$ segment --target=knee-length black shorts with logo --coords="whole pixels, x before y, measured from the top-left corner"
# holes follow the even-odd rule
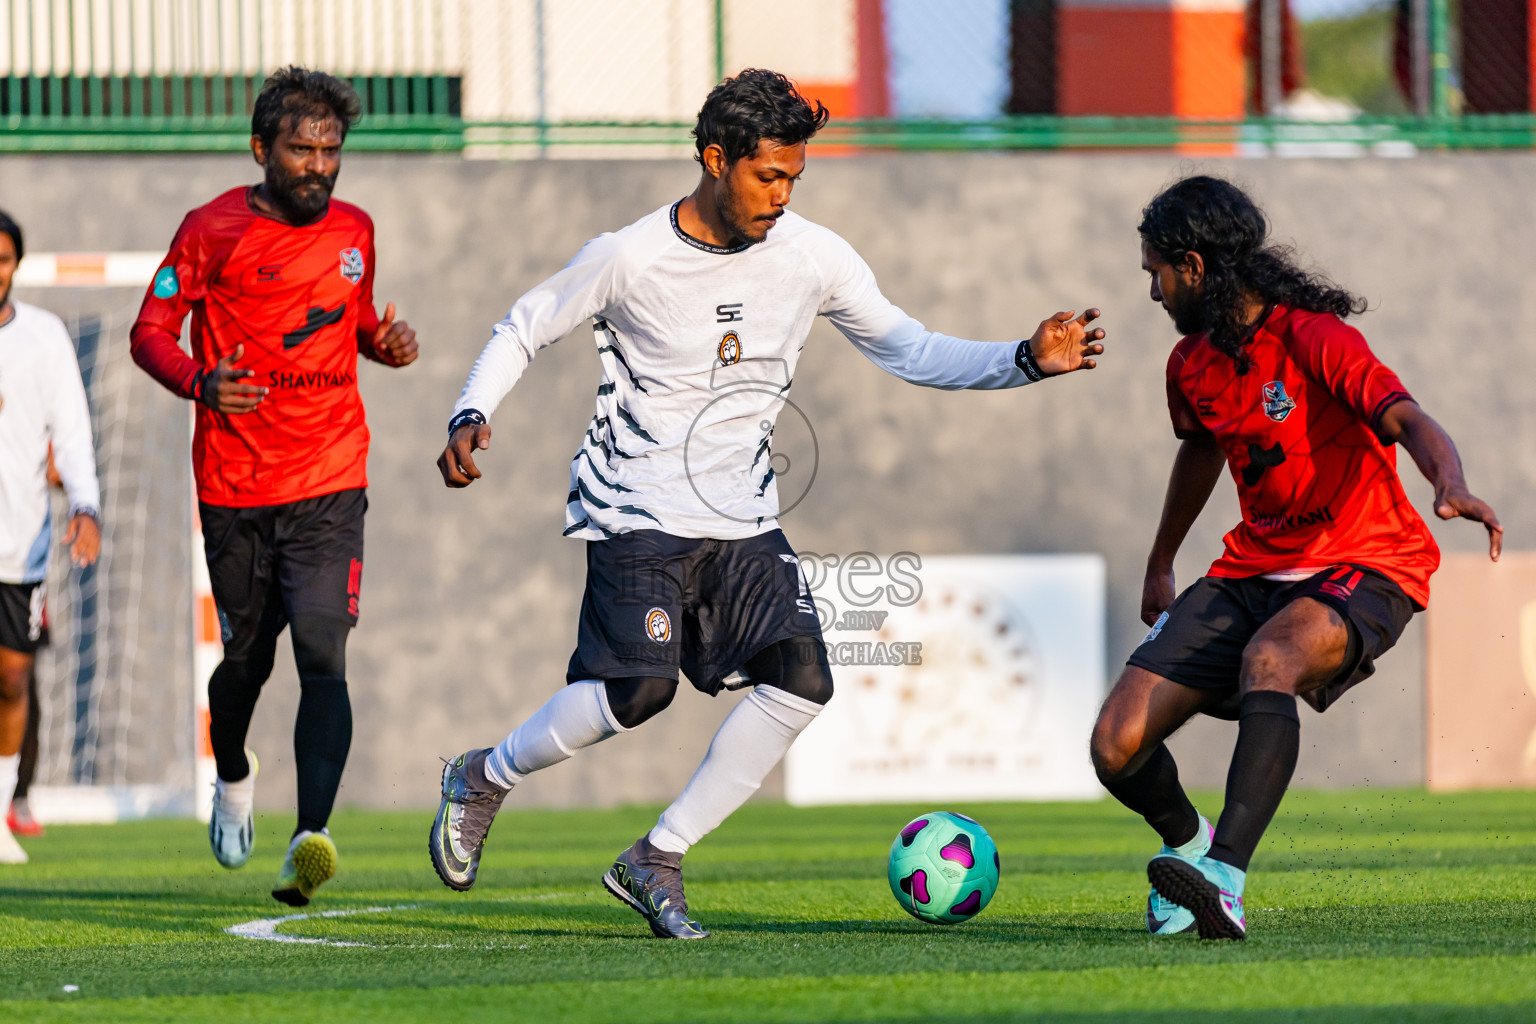
[[[1256,577],[1234,578],[1202,577],[1180,595],[1161,616],[1141,645],[1129,656],[1128,663],[1189,687],[1230,691],[1228,699],[1205,713],[1220,718],[1236,719],[1239,677],[1244,649],[1260,627],[1290,603],[1301,598],[1313,598],[1336,609],[1348,625],[1349,639],[1343,664],[1333,679],[1302,697],[1321,713],[1350,688],[1374,673],[1374,661],[1394,645],[1414,613],[1421,610],[1392,580],[1375,570],[1354,564],[1328,568],[1303,581],[1285,582]]]
[[[792,636],[821,636],[820,623],[796,555],[780,529],[749,538],[730,540],[680,538],[655,530],[639,530],[587,544],[587,575],[576,649],[569,663],[567,682],[654,676],[677,679],[680,669],[698,690],[714,696],[755,653]]]
[[[243,659],[255,653],[264,660],[289,621],[303,617],[330,623],[340,643],[358,620],[367,500],[364,489],[353,489],[279,505],[241,508],[199,505],[212,593],[219,615],[225,659]]]

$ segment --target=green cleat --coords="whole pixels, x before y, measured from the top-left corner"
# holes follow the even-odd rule
[[[490,782],[485,776],[484,765],[491,748],[465,752],[445,765],[442,780],[442,799],[429,836],[428,848],[434,868],[445,885],[457,891],[467,891],[474,884],[483,847],[491,825],[507,793]]]
[[[1175,855],[1159,855],[1148,864],[1148,880],[1167,899],[1192,912],[1201,939],[1223,939],[1242,940],[1247,936],[1243,900],[1246,872],[1205,855],[1194,862]]]
[[[646,837],[642,837],[617,858],[602,880],[611,893],[646,919],[655,935],[660,938],[691,939],[706,939],[710,934],[688,916],[680,868],[681,855],[657,849]]]
[[[299,907],[307,905],[318,887],[335,876],[338,860],[337,850],[326,829],[319,832],[307,831],[301,832],[292,839],[277,884],[271,892],[275,899],[290,906]]]

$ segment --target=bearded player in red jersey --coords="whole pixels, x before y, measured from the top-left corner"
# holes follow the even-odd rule
[[[207,560],[224,643],[223,659],[209,682],[210,734],[218,775],[209,834],[215,857],[227,868],[243,867],[252,852],[255,759],[243,746],[257,697],[272,668],[279,633],[288,627],[302,687],[294,734],[299,819],[273,897],[299,907],[336,871],[336,849],[326,829],[350,745],[352,724],[345,674],[345,644],[358,616],[363,548],[368,429],[356,381],[357,355],[398,368],[416,360],[415,334],[388,306],[381,322],[372,304],[375,259],[372,221],[357,207],[331,199],[343,142],[361,107],[350,86],[324,73],[289,66],[267,79],[254,105],[251,149],[266,175],[262,185],[232,189],[185,217],[131,331],[135,361],[174,393],[198,402],[193,456]],[[191,313],[191,358],[177,345],[181,323]]]
[[[1343,318],[1364,311],[1365,302],[1294,265],[1290,250],[1268,243],[1266,218],[1242,189],[1218,179],[1198,175],[1175,183],[1151,201],[1138,228],[1152,293],[1184,336],[1168,360],[1167,392],[1175,433],[1182,439],[1146,572],[1141,615],[1152,627],[1102,707],[1091,741],[1092,761],[1105,788],[1159,832],[1165,846],[1149,865],[1148,927],[1155,936],[1194,930],[1204,939],[1246,937],[1243,895],[1248,864],[1292,777],[1299,749],[1298,696],[1320,712],[1374,671],[1374,661],[1394,644],[1413,614],[1424,609],[1440,551],[1401,489],[1394,446],[1401,443],[1435,489],[1434,511],[1442,519],[1465,517],[1485,524],[1494,561],[1500,554],[1503,531],[1492,508],[1468,492],[1454,443]],[[1222,814],[1214,830],[1185,795],[1165,739],[1198,712],[1239,721]],[[1175,598],[1173,558],[1226,466],[1237,484],[1244,520],[1225,537],[1225,552],[1202,578]]]

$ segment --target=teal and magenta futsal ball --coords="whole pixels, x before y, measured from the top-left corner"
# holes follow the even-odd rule
[[[936,924],[953,924],[972,919],[986,906],[997,890],[1000,864],[995,843],[985,829],[971,818],[953,812],[937,811],[920,816],[902,828],[892,845],[888,865],[888,879],[893,895],[904,910],[923,921]]]

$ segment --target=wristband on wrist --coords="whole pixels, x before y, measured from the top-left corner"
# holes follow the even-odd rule
[[[199,402],[217,411],[218,406],[216,385],[211,395],[209,385],[215,379],[216,369],[200,370],[194,384],[194,400]]]
[[[463,410],[454,416],[449,423],[448,430],[450,437],[461,427],[468,424],[483,425],[487,423],[486,417],[478,410],[470,408]]]
[[[1020,342],[1016,350],[1014,361],[1017,368],[1024,373],[1030,382],[1037,382],[1049,376],[1041,369],[1030,348],[1030,339],[1026,339]]]
[[[85,505],[80,505],[71,507],[70,516],[71,519],[79,515],[86,515],[93,519],[99,527],[101,523],[101,516],[99,510],[93,507]]]

